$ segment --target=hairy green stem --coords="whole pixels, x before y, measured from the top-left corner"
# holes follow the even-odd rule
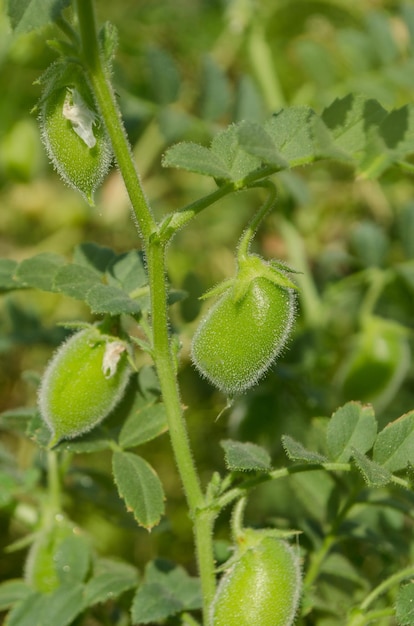
[[[266,188],[269,192],[269,196],[251,220],[244,232],[240,240],[238,248],[237,255],[239,262],[246,258],[249,254],[249,250],[252,240],[255,235],[258,228],[263,219],[274,206],[276,201],[276,187],[271,181],[268,180],[259,182],[251,186]]]
[[[355,468],[351,463],[333,462],[324,462],[318,464],[302,463],[277,469],[262,475],[261,474],[245,480],[236,487],[231,488],[217,498],[215,505],[219,510],[229,505],[244,496],[250,489],[270,480],[276,480],[287,477],[293,474],[314,471],[343,472],[350,472]],[[408,480],[403,479],[398,476],[392,475],[390,482],[399,487],[410,490],[411,486]]]
[[[353,492],[347,499],[344,505],[337,515],[328,534],[325,537],[320,548],[313,553],[305,578],[304,583],[305,588],[310,589],[319,575],[322,565],[329,553],[332,547],[338,540],[338,532],[340,527],[350,510],[356,502],[357,492]]]
[[[132,206],[137,224],[146,245],[157,227],[156,223],[150,210],[148,201],[145,196],[132,154],[126,133],[122,123],[114,92],[108,79],[101,60],[96,31],[95,19],[92,0],[77,0],[77,7],[82,47],[82,57],[99,109],[112,144],[113,152],[123,178]]]
[[[234,543],[237,543],[238,540],[243,534],[244,514],[247,502],[247,499],[244,497],[238,501],[233,510],[231,523],[232,529],[232,534]]]
[[[196,550],[203,595],[205,621],[215,592],[215,573],[212,538],[212,531],[214,519],[213,513],[204,508],[204,497],[192,455],[181,403],[176,375],[175,360],[168,331],[168,308],[165,271],[165,256],[166,240],[162,241],[159,235],[158,226],[153,217],[141,185],[112,88],[107,78],[100,58],[92,0],[77,0],[77,6],[81,37],[83,58],[97,103],[112,143],[114,154],[125,183],[139,230],[143,238],[143,243],[147,261],[151,299],[151,309],[153,344],[153,355],[160,383],[163,400],[166,408],[171,444],[189,507],[190,516],[193,522]]]
[[[191,452],[186,426],[180,400],[171,345],[168,334],[167,303],[164,272],[165,264],[165,248],[155,237],[151,242],[148,249],[148,266],[152,304],[151,308],[152,312],[153,348],[157,370],[164,401],[168,414],[169,432],[176,461],[179,470],[194,526],[195,541],[204,602],[205,615],[207,616],[215,591],[215,573],[212,539],[212,529],[214,518],[211,513],[203,510],[204,500]]]
[[[53,517],[61,511],[61,492],[58,463],[57,452],[48,449],[47,454],[48,476],[48,494],[49,498],[48,502],[47,515]]]
[[[181,209],[173,213],[166,216],[161,224],[160,231],[162,238],[166,241],[170,240],[175,233],[193,219],[196,215],[222,198],[231,193],[238,191],[242,191],[257,187],[274,185],[269,181],[261,180],[279,171],[276,167],[264,166],[251,173],[242,180],[237,182],[228,182],[209,194],[185,206]]]

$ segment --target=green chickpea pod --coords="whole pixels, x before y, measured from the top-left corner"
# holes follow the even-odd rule
[[[94,326],[76,333],[63,343],[50,361],[44,374],[39,391],[39,407],[41,415],[52,432],[51,446],[66,438],[72,438],[90,430],[104,419],[122,398],[131,373],[131,369],[127,358],[129,345],[115,337],[104,335]]]

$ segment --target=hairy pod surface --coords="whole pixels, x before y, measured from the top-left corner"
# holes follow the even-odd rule
[[[89,328],[73,334],[58,350],[49,363],[43,377],[39,391],[39,403],[40,413],[52,432],[52,440],[50,445],[55,445],[61,439],[75,437],[93,428],[109,414],[123,396],[131,371],[127,358],[128,345],[116,338],[103,335],[96,328]]]
[[[273,537],[265,537],[261,542],[245,551],[241,556],[223,576],[219,584],[212,607],[210,626],[291,626],[294,621],[300,598],[301,588],[301,572],[298,558],[289,544]]]
[[[208,312],[195,333],[192,344],[192,358],[195,365],[202,375],[221,390],[230,395],[240,393],[257,383],[284,348],[292,326],[295,312],[295,293],[293,289],[287,288],[273,282],[266,277],[258,276],[249,281],[244,294],[238,299],[235,294],[236,290],[235,286],[229,287]]]
[[[111,146],[104,127],[89,101],[77,88],[70,86],[51,89],[44,98],[40,107],[39,120],[42,133],[42,139],[52,164],[65,182],[80,192],[90,204],[93,204],[93,194],[102,181],[108,170],[111,163],[112,153]]]

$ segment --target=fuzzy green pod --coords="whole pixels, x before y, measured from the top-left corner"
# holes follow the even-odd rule
[[[285,347],[294,320],[295,308],[295,291],[271,280],[266,276],[259,275],[247,280],[240,291],[240,280],[236,277],[234,284],[223,293],[201,322],[194,336],[192,344],[192,358],[195,365],[202,375],[221,390],[229,395],[240,393],[257,383]]]
[[[55,445],[62,439],[75,437],[90,430],[104,419],[122,398],[131,372],[128,360],[128,345],[115,337],[109,337],[100,333],[98,329],[91,327],[76,333],[62,344],[49,363],[42,379],[39,391],[39,407],[41,415],[52,432],[51,446]]]
[[[301,573],[299,560],[292,547],[284,541],[268,536],[255,545],[246,549],[223,576],[220,581],[211,609],[210,626],[291,626],[294,622],[301,595]]]
[[[39,110],[39,119],[42,135],[42,139],[49,157],[56,170],[65,182],[80,192],[90,204],[93,204],[93,194],[102,181],[108,170],[112,159],[112,150],[104,127],[91,101],[90,94],[74,86],[60,87],[53,89],[48,85]]]

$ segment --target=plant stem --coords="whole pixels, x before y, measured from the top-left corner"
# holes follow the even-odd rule
[[[279,168],[267,166],[264,166],[259,169],[252,172],[242,180],[237,182],[228,182],[209,194],[185,206],[181,209],[165,217],[161,225],[160,230],[163,240],[169,241],[176,232],[184,226],[203,210],[227,195],[235,192],[262,186],[264,187],[274,185],[270,181],[260,180],[277,172]]]
[[[381,595],[404,580],[408,578],[412,578],[414,575],[414,565],[411,565],[391,576],[379,584],[365,599],[360,606],[360,611],[366,611],[373,602]]]
[[[205,616],[207,616],[215,591],[215,581],[212,536],[212,531],[214,516],[210,510],[203,510],[204,498],[192,456],[175,373],[174,361],[168,334],[167,303],[164,272],[165,262],[165,247],[154,237],[149,245],[148,254],[148,266],[152,304],[152,323],[155,361],[164,401],[167,411],[170,437],[176,461],[183,485],[194,526],[195,541],[204,602]]]
[[[243,534],[244,512],[246,507],[247,499],[245,498],[241,498],[234,507],[232,515],[232,519],[231,523],[233,540],[235,544],[236,544]]]
[[[48,475],[48,493],[49,497],[48,504],[48,516],[53,517],[61,511],[61,494],[57,453],[52,450],[48,450],[47,453]]]
[[[111,140],[114,153],[126,186],[138,226],[141,233],[146,254],[151,298],[151,309],[154,359],[168,420],[170,440],[188,504],[190,516],[193,522],[196,550],[203,595],[205,621],[215,592],[215,574],[212,538],[212,530],[215,513],[204,507],[205,501],[191,452],[188,436],[179,394],[174,357],[169,336],[168,309],[165,273],[165,254],[166,242],[159,237],[158,226],[153,217],[141,185],[140,179],[136,169],[111,85],[107,79],[100,57],[92,0],[77,0],[77,6],[81,37],[83,58],[99,109]]]
[[[358,314],[360,325],[368,317],[373,315],[375,307],[384,288],[392,277],[392,273],[376,267],[374,267],[367,270],[366,274],[368,282],[368,288],[360,308],[359,315]]]
[[[355,615],[348,621],[347,626],[365,626],[369,624],[379,624],[378,620],[382,618],[388,618],[394,616],[395,612],[393,608],[387,608],[385,609],[380,609],[376,611],[372,611],[368,613]],[[387,624],[390,622],[387,620]]]
[[[108,80],[101,60],[96,31],[96,26],[92,0],[76,0],[81,38],[83,61],[101,114],[111,141],[114,154],[125,184],[132,206],[137,224],[145,243],[147,243],[157,226],[150,210],[148,201],[145,196],[137,170],[135,166],[130,147],[121,119],[113,90]]]
[[[244,232],[239,243],[237,254],[238,261],[240,262],[248,256],[251,242],[260,224],[269,211],[274,207],[276,199],[276,189],[274,184],[271,181],[268,180],[259,182],[251,186],[258,187],[263,187],[269,190],[269,196],[255,215],[250,222]]]

